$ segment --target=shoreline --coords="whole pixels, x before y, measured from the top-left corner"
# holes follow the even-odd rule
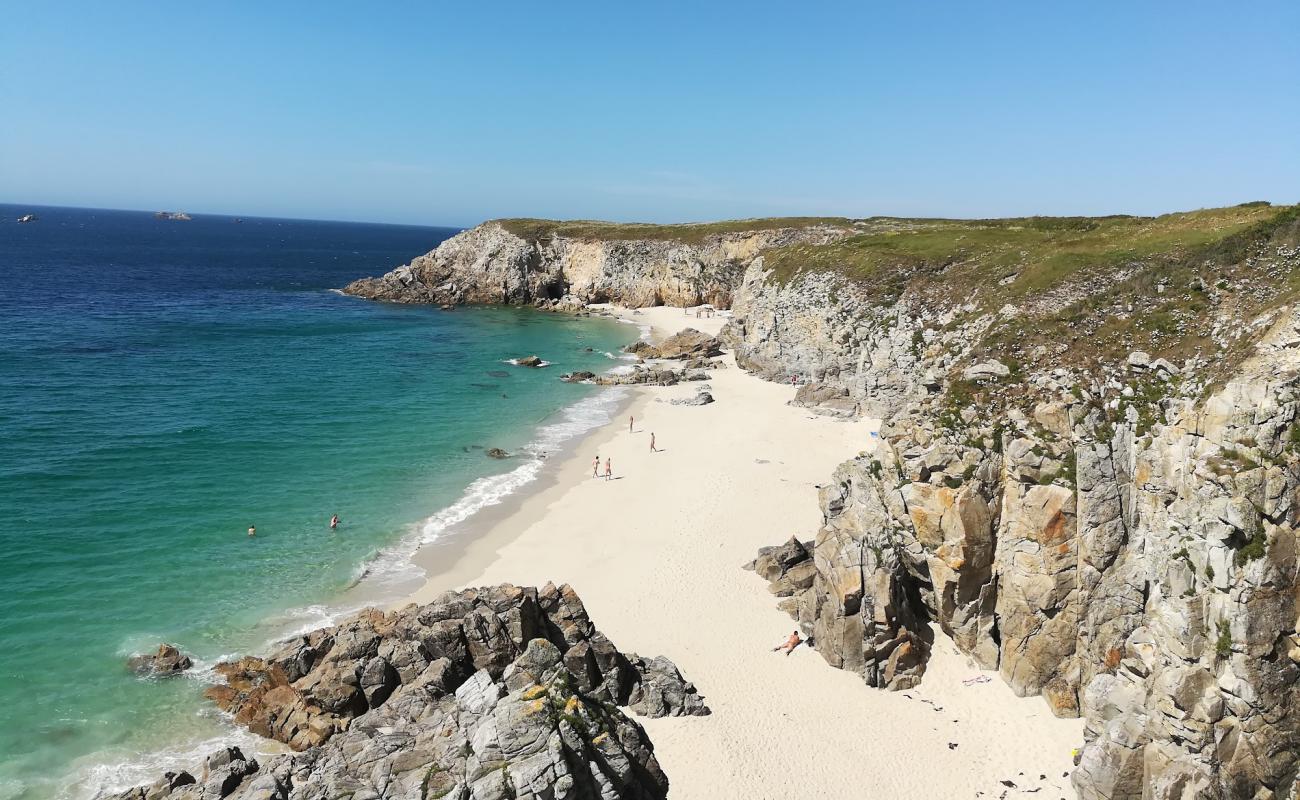
[[[695,683],[714,712],[707,718],[636,719],[650,734],[676,797],[844,797],[914,798],[936,796],[1070,797],[1071,749],[1082,741],[1082,720],[1054,718],[1041,698],[1017,698],[995,673],[981,672],[939,631],[922,686],[902,693],[866,688],[856,674],[832,668],[805,646],[787,658],[770,652],[794,626],[758,577],[740,568],[763,546],[812,537],[821,523],[817,492],[837,464],[872,446],[873,421],[831,419],[786,405],[791,387],[768,383],[737,368],[730,353],[709,381],[718,402],[705,406],[673,406],[666,400],[694,394],[696,386],[631,387],[632,400],[612,422],[581,437],[537,484],[475,522],[482,534],[467,538],[457,558],[436,562],[427,547],[413,559],[425,572],[424,584],[401,603],[426,602],[448,589],[507,582],[523,585],[572,583],[595,620],[612,639],[645,656],[665,654]],[[656,339],[687,326],[715,334],[726,318],[695,320],[674,307],[615,312],[652,328]],[[612,456],[616,481],[590,479],[591,457]],[[655,430],[664,453],[649,453],[650,430]],[[627,414],[636,416],[635,434],[626,431]],[[927,768],[915,771],[903,766],[915,760]]]

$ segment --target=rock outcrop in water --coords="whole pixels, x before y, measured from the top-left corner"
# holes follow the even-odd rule
[[[127,668],[140,675],[164,676],[176,675],[188,670],[193,666],[192,659],[180,651],[173,645],[162,644],[155,653],[136,655],[129,658],[127,662]]]
[[[217,667],[228,683],[209,689],[209,696],[253,732],[286,743],[297,752],[257,762],[232,747],[210,756],[199,774],[168,774],[152,785],[122,793],[119,800],[207,800],[230,797],[240,800],[323,800],[341,797],[451,798],[481,800],[503,798],[648,799],[666,797],[668,783],[644,731],[619,706],[653,717],[708,714],[702,698],[669,660],[620,653],[594,626],[573,589],[549,584],[540,590],[507,585],[447,593],[432,603],[387,613],[371,609],[337,626],[295,638],[266,658],[249,657]]]
[[[795,243],[832,241],[848,232],[847,220],[772,220],[718,225],[646,226],[599,223],[553,223],[535,220],[503,220],[487,222],[448,239],[431,252],[378,278],[364,278],[346,286],[344,292],[365,298],[409,303],[450,304],[534,304],[576,311],[586,303],[613,302],[635,307],[664,304],[690,306],[707,303],[724,308],[730,306],[732,291],[746,265],[763,249]]]

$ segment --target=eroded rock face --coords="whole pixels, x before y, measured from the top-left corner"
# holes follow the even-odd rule
[[[344,292],[365,298],[410,303],[455,304],[538,304],[561,309],[580,309],[585,303],[614,302],[633,307],[661,305],[695,306],[706,302],[721,308],[730,307],[733,289],[745,267],[762,249],[794,243],[831,241],[845,235],[847,230],[825,226],[773,229],[711,235],[698,244],[671,240],[591,239],[556,236],[533,242],[516,235],[497,222],[488,222],[446,240],[437,249],[380,277],[360,279],[345,287]]]
[[[788,384],[794,379],[804,385],[794,404],[837,415],[863,414],[884,419],[939,388],[946,373],[961,361],[989,323],[987,318],[966,319],[960,315],[964,308],[918,309],[908,297],[888,306],[872,302],[862,287],[832,272],[811,272],[787,284],[772,282],[762,256],[749,264],[734,294],[733,317],[724,328],[721,337],[734,352],[739,365],[771,381]]]
[[[1085,717],[1087,741],[1073,779],[1082,798],[1246,798],[1290,796],[1300,762],[1300,656],[1297,541],[1300,505],[1300,311],[1290,307],[1277,316],[1233,378],[1203,399],[1175,391],[1173,370],[1154,370],[1140,356],[1132,368],[1139,391],[1112,377],[1045,371],[1025,377],[1030,405],[1008,403],[997,417],[978,411],[946,384],[927,391],[925,378],[897,384],[878,448],[840,466],[820,497],[825,521],[812,548],[812,588],[801,590],[786,575],[808,561],[794,542],[762,555],[755,565],[780,596],[789,587],[793,601],[782,600],[830,665],[859,672],[870,685],[899,688],[920,680],[927,650],[919,635],[927,619],[984,668],[997,670],[1019,695],[1041,695],[1058,715]],[[984,370],[981,379],[1008,380],[996,370]],[[1165,399],[1141,404],[1163,385]]]
[[[218,668],[228,684],[211,689],[209,696],[254,732],[283,741],[297,751],[259,764],[233,749],[210,756],[199,779],[182,772],[118,795],[123,800],[320,799],[346,796],[492,798],[526,797],[611,798],[663,798],[669,786],[645,733],[619,706],[650,716],[709,714],[701,696],[669,660],[620,653],[594,626],[572,588],[548,585],[539,590],[507,585],[447,593],[432,603],[388,613],[371,610],[337,626],[290,640],[267,658],[245,658]]]

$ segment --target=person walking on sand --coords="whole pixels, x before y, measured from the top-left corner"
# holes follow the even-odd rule
[[[654,432],[651,432],[650,437],[650,448],[651,452],[658,452],[656,446],[656,441]]]
[[[593,478],[598,478],[600,473],[599,474],[600,466],[600,458],[598,454],[597,454],[594,460],[593,465]]]
[[[256,530],[254,525],[250,525],[248,528],[248,537],[255,537]]]
[[[633,429],[634,417],[630,415],[629,418],[629,433],[633,432]]]
[[[331,518],[329,525],[330,529],[333,530],[337,529],[339,522],[339,518],[337,514],[334,514]]]
[[[606,481],[612,480],[612,467],[610,458],[606,458],[605,463],[605,477]]]

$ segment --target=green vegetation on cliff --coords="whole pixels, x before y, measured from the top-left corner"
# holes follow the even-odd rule
[[[1251,338],[1235,336],[1248,322],[1271,309],[1300,299],[1300,207],[1259,202],[1150,217],[1129,216],[963,220],[877,218],[858,222],[859,233],[825,245],[793,245],[769,250],[764,257],[773,281],[785,284],[813,271],[844,275],[867,300],[888,304],[908,295],[923,309],[973,305],[963,316],[1000,312],[972,354],[974,359],[996,358],[1010,366],[1050,358],[1056,365],[1111,366],[1137,349],[1177,362],[1193,355],[1213,356],[1229,368],[1248,352]]]
[[[1101,217],[1037,217],[979,220],[873,218],[859,223],[861,233],[827,245],[798,245],[772,250],[764,259],[776,279],[784,282],[805,271],[833,270],[858,281],[879,284],[885,292],[902,282],[930,279],[948,286],[959,298],[997,286],[997,299],[1004,301],[1050,289],[1089,270],[1110,268],[1153,258],[1180,258],[1220,244],[1231,250],[1233,235],[1288,215],[1294,220],[1297,207],[1276,207],[1263,203],[1249,203],[1238,206],[1169,214],[1158,217],[1113,216]]]
[[[495,221],[510,232],[528,241],[543,241],[558,236],[577,239],[610,240],[648,240],[679,241],[690,244],[699,244],[711,235],[794,228],[805,228],[821,225],[850,228],[854,221],[845,218],[824,217],[780,217],[663,225],[644,223],[621,223],[584,220],[560,221],[526,218],[501,219]]]

